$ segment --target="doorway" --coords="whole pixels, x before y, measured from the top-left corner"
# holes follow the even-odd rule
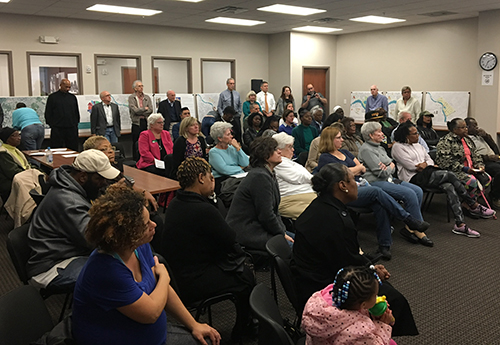
[[[329,100],[329,67],[303,67],[303,95],[307,94],[307,84],[313,84],[316,92],[320,93]],[[327,104],[325,108],[326,116],[328,116],[329,112],[329,104]]]

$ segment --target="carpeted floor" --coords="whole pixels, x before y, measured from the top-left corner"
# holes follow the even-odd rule
[[[398,345],[449,344],[457,345],[468,344],[500,344],[497,310],[500,305],[498,301],[500,276],[498,247],[500,243],[500,220],[466,220],[469,226],[481,233],[481,238],[473,239],[451,233],[453,222],[446,223],[446,201],[444,195],[436,195],[429,211],[423,217],[432,224],[427,234],[436,243],[433,248],[408,243],[400,237],[398,231],[402,224],[395,222],[394,244],[392,249],[393,257],[391,261],[382,262],[392,275],[391,283],[404,294],[410,303],[420,334],[413,337],[399,337],[395,339]],[[0,296],[21,285],[12,265],[5,246],[5,240],[13,225],[12,220],[6,220],[4,212],[0,217]],[[231,302],[219,304],[213,308],[214,325],[221,333],[226,344],[233,326],[235,313]],[[369,252],[375,250],[377,246],[373,226],[374,222],[373,215],[361,215],[358,223],[360,242],[364,251]],[[57,320],[62,304],[62,296],[53,296],[46,301],[52,316]],[[279,303],[283,316],[293,319],[294,313],[284,294],[280,288]],[[257,276],[258,282],[263,282],[270,286],[270,273],[261,271]],[[245,338],[244,344],[255,344],[258,342]]]

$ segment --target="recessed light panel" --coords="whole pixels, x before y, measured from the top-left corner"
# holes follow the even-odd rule
[[[151,16],[162,12],[162,11],[147,9],[137,8],[118,6],[106,5],[100,4],[96,4],[86,9],[92,11],[104,12],[108,13],[119,14],[135,15],[144,16]]]
[[[311,7],[303,7],[286,5],[278,4],[267,6],[265,7],[257,8],[257,10],[263,11],[283,14],[298,15],[305,16],[320,13],[326,12],[326,10],[310,8]]]
[[[363,17],[353,18],[348,20],[354,21],[370,23],[377,24],[389,24],[406,21],[407,20],[386,17],[376,16],[365,16]]]
[[[341,31],[342,29],[335,28],[331,28],[314,26],[305,26],[301,27],[294,28],[291,30],[298,31],[315,33],[329,33],[337,31]]]
[[[242,19],[233,18],[225,17],[218,17],[214,18],[205,20],[207,22],[222,24],[234,25],[249,26],[253,26],[266,23],[265,21],[261,21]]]
[[[0,0],[0,3],[6,3],[10,2],[10,0]]]

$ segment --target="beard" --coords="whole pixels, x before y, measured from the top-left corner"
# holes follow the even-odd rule
[[[101,189],[92,182],[91,179],[88,179],[84,184],[82,187],[86,191],[87,197],[90,201],[97,199],[101,194]]]

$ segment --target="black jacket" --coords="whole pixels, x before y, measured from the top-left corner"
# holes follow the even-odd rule
[[[164,129],[168,131],[170,128],[170,124],[172,120],[170,114],[170,105],[168,99],[165,100],[159,103],[158,109],[158,113],[161,113],[164,118]],[[177,120],[173,122],[180,122],[181,106],[181,105],[180,101],[176,100],[175,99],[173,108],[175,115],[176,119]]]

